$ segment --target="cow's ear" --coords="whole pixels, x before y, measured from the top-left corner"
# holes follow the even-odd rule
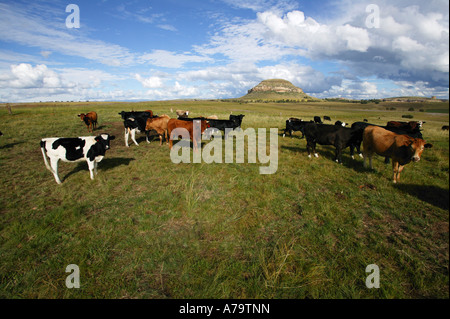
[[[426,148],[431,148],[434,146],[432,144],[428,143],[423,146]]]

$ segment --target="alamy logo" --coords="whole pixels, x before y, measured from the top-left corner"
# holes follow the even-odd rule
[[[71,12],[71,13],[66,19],[66,27],[70,29],[73,28],[80,28],[80,10],[77,4],[68,4],[66,8],[66,13]]]
[[[223,139],[222,132],[213,128],[207,128],[202,135],[199,120],[194,120],[192,140],[195,139],[194,146],[200,142],[199,147],[200,151],[194,149],[192,161],[191,156],[190,147],[185,147],[181,142],[174,145],[170,152],[170,157],[173,163],[177,164],[182,163],[201,163],[202,161],[209,164],[212,163],[234,163],[234,153],[236,158],[235,163],[245,163],[245,138],[247,138],[247,159],[248,163],[257,164],[257,158],[260,164],[270,164],[259,168],[261,175],[275,174],[278,169],[278,129],[271,128],[269,134],[269,147],[267,144],[267,132],[266,128],[258,128],[258,132],[252,128],[234,130],[230,128],[225,129],[225,139]],[[176,140],[180,136],[184,139],[191,138],[188,130],[180,127],[173,130],[169,139]],[[202,148],[201,149],[201,140],[211,141]],[[225,154],[223,154],[223,144],[225,144]],[[234,148],[234,140],[236,140],[236,148]]]
[[[68,276],[66,278],[66,287],[70,289],[76,288],[80,288],[80,270],[78,266],[79,265],[71,264],[66,267],[66,273],[71,272],[73,272]]]
[[[375,264],[371,264],[366,267],[366,273],[370,273],[370,274],[366,279],[366,287],[370,289],[375,288],[380,288],[380,272],[379,267]]]
[[[370,13],[369,14],[366,19],[365,23],[367,28],[371,29],[372,28],[380,28],[380,9],[378,5],[374,4],[371,4],[366,7],[366,13]]]

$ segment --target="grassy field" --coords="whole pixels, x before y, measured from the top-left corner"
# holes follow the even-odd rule
[[[174,102],[120,103],[39,103],[32,105],[12,105],[12,114],[0,107],[0,163],[1,167],[0,238],[0,298],[373,298],[449,298],[449,133],[441,131],[442,125],[448,125],[448,103],[420,105],[426,112],[409,112],[401,104],[283,103],[240,104],[236,102],[201,101],[178,101]],[[401,120],[403,114],[413,114],[415,120],[425,120],[423,135],[435,147],[425,151],[421,162],[405,166],[400,185],[391,183],[391,167],[379,156],[374,161],[374,170],[364,170],[362,159],[351,160],[348,149],[344,151],[343,166],[333,162],[334,148],[319,146],[320,159],[308,159],[305,139],[279,136],[279,166],[275,175],[259,175],[260,164],[173,164],[170,159],[168,145],[159,146],[159,138],[147,145],[143,136],[139,136],[140,147],[125,148],[120,111],[152,109],[155,114],[170,114],[170,108],[191,110],[192,116],[217,114],[222,119],[231,114],[245,114],[243,128],[284,128],[286,118],[293,116],[309,120],[316,114],[351,123],[365,119],[374,124],[384,124],[390,120]],[[64,184],[57,185],[51,173],[45,168],[39,146],[40,139],[46,137],[72,137],[90,135],[76,114],[95,110],[99,116],[99,127],[96,133],[105,132],[116,135],[94,181],[90,180],[86,163],[60,163],[59,175]],[[77,264],[80,270],[81,289],[68,289],[65,284],[68,264]],[[366,288],[366,266],[377,264],[380,270],[380,289]],[[386,111],[386,107],[395,104],[396,111]]]

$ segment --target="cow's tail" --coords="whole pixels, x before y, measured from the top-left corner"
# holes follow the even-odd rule
[[[45,165],[47,169],[53,173],[53,171],[50,165],[49,165],[45,149],[46,143],[44,140],[41,140],[40,144],[42,153],[44,160]]]

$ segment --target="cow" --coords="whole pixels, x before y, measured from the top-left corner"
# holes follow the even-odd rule
[[[183,110],[176,110],[177,117],[180,118],[185,118],[189,116],[189,111]]]
[[[244,115],[240,114],[242,115],[230,115],[230,119],[228,120],[218,120],[208,119],[207,121],[211,128],[213,128],[224,132],[225,136],[225,140],[226,139],[229,132],[230,131],[241,127],[242,122]]]
[[[338,120],[338,121],[335,122],[335,125],[345,127],[349,124],[345,122],[343,122]]]
[[[320,117],[321,116],[314,116],[314,122],[318,124],[322,124],[323,123]]]
[[[326,120],[331,121],[331,118],[329,116],[325,116],[323,117],[324,121]]]
[[[392,158],[393,178],[393,182],[396,183],[400,181],[400,175],[403,170],[404,166],[412,161],[416,162],[420,161],[421,156],[424,149],[433,147],[433,145],[425,142],[423,139],[411,137],[405,134],[398,134],[377,126],[369,126],[364,130],[363,139],[364,167],[367,167],[367,158],[369,161],[369,166],[372,170],[372,158],[374,153],[375,153],[381,156]]]
[[[127,112],[121,111],[123,112],[119,113],[124,121],[125,137],[125,146],[129,148],[128,140],[130,134],[132,140],[136,146],[139,146],[135,138],[136,132],[141,133],[146,133],[146,140],[149,144],[149,138],[148,133],[145,129],[147,122],[148,118],[153,118],[153,112],[149,111],[139,112]]]
[[[190,139],[193,141],[194,151],[198,151],[198,142],[199,142],[194,134],[194,125],[199,125],[200,131],[200,135],[210,126],[205,120],[185,121],[178,119],[170,119],[168,123],[169,146],[171,150],[173,146],[173,139],[176,138],[174,131],[179,128],[182,128],[188,131]]]
[[[167,115],[164,114],[159,117],[147,119],[146,126],[145,131],[146,129],[147,135],[151,130],[155,130],[158,134],[160,139],[160,146],[162,146],[162,140],[163,134],[165,138],[167,143],[168,143],[168,123],[170,119],[171,118]]]
[[[356,129],[347,128],[336,125],[309,123],[305,125],[305,135],[307,143],[308,158],[313,152],[315,157],[319,157],[316,151],[316,144],[325,145],[332,145],[336,148],[334,160],[339,163],[342,163],[342,150],[350,146],[353,146],[357,141],[359,131]],[[354,157],[353,151],[354,147],[352,147],[350,155]]]
[[[245,116],[246,115],[239,114],[241,115],[234,115],[230,114],[229,119],[230,120],[235,121],[238,126],[235,128],[241,128],[242,121]]]
[[[107,134],[102,134],[96,137],[92,136],[71,138],[45,138],[40,141],[41,150],[46,168],[53,173],[55,179],[58,184],[62,183],[58,175],[58,164],[59,160],[66,162],[73,162],[86,161],[90,172],[90,178],[94,181],[94,177],[97,173],[97,165],[105,157],[106,150],[110,149],[110,141],[115,139],[115,136]],[[47,156],[50,160],[50,164],[48,163]]]
[[[388,121],[386,127],[391,127],[396,128],[400,130],[407,131],[413,133],[419,132],[425,122],[419,121],[402,122],[398,121]]]
[[[3,134],[0,130],[0,136],[3,136]]]
[[[445,131],[449,131],[449,126],[447,125],[443,126],[442,125],[442,130]]]
[[[410,136],[410,137],[423,139],[422,133],[419,129],[415,129],[413,132],[410,128],[411,127],[404,126],[403,128],[391,126],[382,126],[365,122],[354,122],[351,127],[357,129],[358,129],[359,133],[357,140],[357,142],[355,146],[358,152],[360,152],[360,148],[363,141],[363,133],[365,128],[369,126],[378,126],[395,133],[400,134],[405,134]],[[389,162],[389,157],[386,157],[385,162],[387,165]],[[351,148],[353,147],[352,145]]]
[[[313,121],[304,121],[300,119],[295,118],[291,118],[287,120],[286,121],[286,128],[284,129],[283,138],[286,136],[286,132],[290,132],[289,133],[292,139],[292,132],[299,131],[302,133],[301,139],[302,138],[304,138],[304,128],[307,123],[313,123]]]
[[[92,133],[97,126],[98,121],[97,123],[98,118],[97,113],[92,111],[86,114],[82,113],[77,116],[80,117],[80,118],[86,125],[88,129],[88,133],[89,131],[90,133],[92,128]]]

